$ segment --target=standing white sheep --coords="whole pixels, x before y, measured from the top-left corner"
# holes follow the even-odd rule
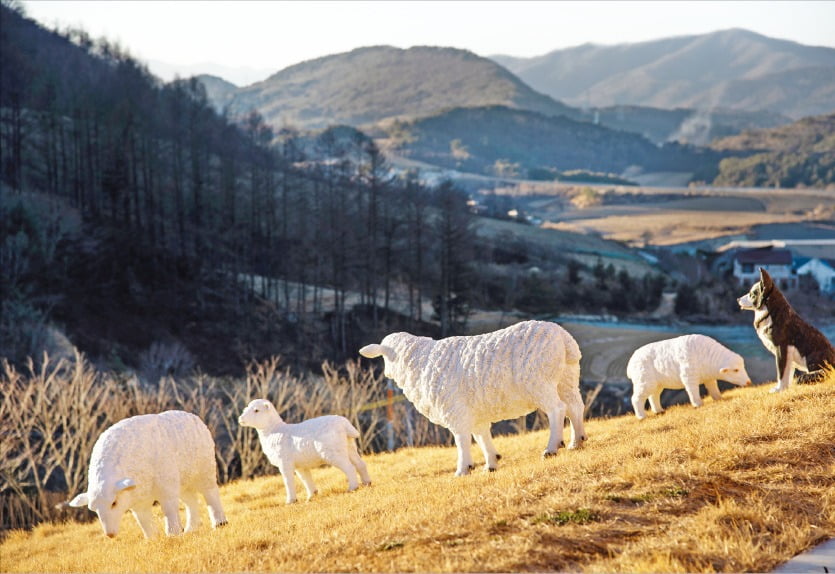
[[[394,380],[418,411],[434,423],[449,429],[453,433],[458,453],[456,476],[466,475],[472,469],[471,434],[483,450],[487,470],[495,470],[499,457],[492,442],[490,426],[493,422],[522,416],[536,409],[542,409],[549,418],[550,436],[544,456],[555,455],[563,440],[563,425],[567,413],[573,427],[570,448],[577,448],[585,438],[583,422],[584,405],[579,391],[580,351],[575,339],[560,326],[552,322],[526,321],[494,332],[475,336],[461,336],[435,340],[402,332],[387,335],[380,344],[371,344],[360,349],[360,354],[369,358],[384,356],[385,376]]]
[[[179,535],[182,531],[179,515],[179,499],[186,505],[186,533],[200,527],[199,493],[205,498],[213,528],[227,523],[219,496],[214,441],[209,430],[199,417],[183,411],[167,411],[162,413],[136,416],[124,419],[105,430],[98,438],[93,448],[88,475],[88,488],[86,493],[79,494],[69,504],[75,507],[87,506],[98,515],[105,534],[109,537],[116,537],[121,519],[126,510],[131,510],[146,538],[152,538],[158,530],[152,515],[152,504],[159,502],[165,517],[165,530],[167,535]]]
[[[369,485],[371,481],[366,465],[359,455],[355,439],[361,435],[345,417],[334,415],[322,416],[294,424],[285,423],[271,403],[263,398],[251,401],[239,417],[239,424],[256,428],[263,451],[272,465],[277,466],[285,483],[287,505],[297,501],[294,473],[298,473],[306,489],[309,500],[317,491],[310,469],[326,464],[334,465],[346,475],[349,492],[358,489],[357,471],[364,485]]]
[[[660,400],[661,392],[665,389],[685,389],[692,405],[697,408],[702,405],[699,389],[699,384],[704,384],[713,400],[719,400],[721,396],[716,379],[725,380],[739,386],[751,385],[751,381],[745,369],[743,358],[708,336],[693,334],[647,344],[636,350],[627,364],[627,374],[633,385],[632,403],[636,416],[640,419],[645,418],[645,402],[648,397],[653,412],[658,413],[664,412]]]

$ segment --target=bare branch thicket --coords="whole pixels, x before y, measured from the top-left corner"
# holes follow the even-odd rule
[[[370,452],[384,431],[385,407],[363,408],[385,397],[385,384],[383,375],[376,375],[374,371],[361,369],[359,361],[348,361],[345,365],[344,374],[328,361],[322,363],[323,383],[330,396],[329,402],[331,413],[343,415],[360,431],[359,446],[361,452]]]

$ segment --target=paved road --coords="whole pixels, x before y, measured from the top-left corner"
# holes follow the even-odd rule
[[[787,562],[777,567],[773,572],[775,574],[783,574],[806,573],[810,574],[821,573],[835,573],[835,537],[791,559]]]

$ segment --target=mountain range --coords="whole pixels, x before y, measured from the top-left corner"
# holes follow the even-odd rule
[[[492,57],[534,89],[571,105],[589,107],[603,107],[619,105],[637,105],[670,109],[679,107],[709,110],[718,107],[749,111],[767,110],[794,118],[828,113],[835,110],[835,49],[802,45],[794,42],[772,38],[741,29],[731,29],[700,35],[675,37],[646,42],[608,46],[589,44],[558,50],[534,58],[519,58],[498,55]]]

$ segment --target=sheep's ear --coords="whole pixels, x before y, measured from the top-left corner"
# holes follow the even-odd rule
[[[69,506],[74,507],[83,507],[89,505],[89,498],[87,493],[81,493],[74,498],[69,502]]]
[[[368,358],[374,358],[382,356],[389,361],[394,361],[396,357],[395,351],[390,347],[378,344],[370,344],[359,350],[360,354]]]
[[[116,487],[115,488],[116,492],[120,492],[120,491],[132,489],[136,487],[135,481],[131,478],[124,478],[116,483]]]
[[[382,349],[382,345],[376,344],[370,344],[360,348],[359,353],[363,356],[369,358],[375,358],[381,356],[383,353]]]
[[[732,371],[732,369],[728,367],[724,367],[719,370],[720,375],[721,374],[726,374]]]

